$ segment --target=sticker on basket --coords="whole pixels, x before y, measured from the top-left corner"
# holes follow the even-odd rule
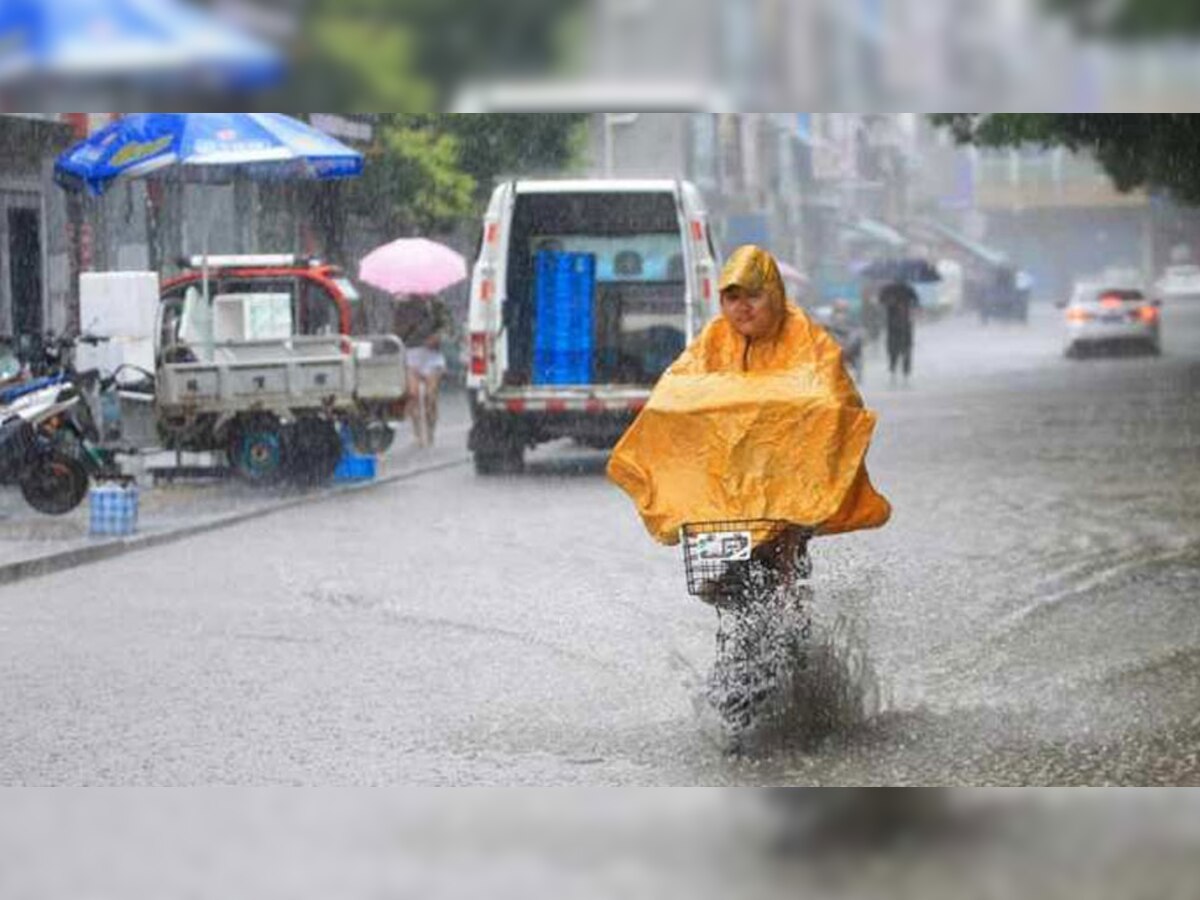
[[[693,535],[688,538],[689,549],[698,561],[726,562],[747,561],[751,558],[752,542],[751,533],[747,531],[740,532],[716,532]]]

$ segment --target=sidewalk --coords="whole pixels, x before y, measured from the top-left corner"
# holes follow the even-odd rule
[[[304,491],[289,487],[253,488],[235,479],[154,484],[150,479],[139,479],[139,527],[136,535],[121,537],[90,537],[89,532],[89,511],[87,499],[72,513],[58,517],[39,514],[25,503],[17,486],[0,489],[0,585],[148,547],[255,518],[275,511],[416,476],[422,473],[465,463],[470,459],[466,449],[466,435],[469,426],[465,395],[454,391],[443,398],[443,423],[435,447],[424,449],[414,446],[408,425],[398,427],[394,446],[379,460],[377,477],[373,481],[332,485]]]

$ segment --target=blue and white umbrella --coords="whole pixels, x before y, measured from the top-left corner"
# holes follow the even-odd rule
[[[363,167],[363,155],[318,130],[294,118],[274,113],[147,113],[125,116],[66,151],[55,163],[55,180],[66,189],[100,196],[115,183],[169,172],[186,182],[223,183],[245,178],[256,180],[331,180],[359,176]],[[203,229],[203,289],[205,306],[209,300],[208,253],[210,222]],[[212,342],[210,319],[205,346],[211,354]]]
[[[139,83],[147,87],[204,87],[250,89],[278,83],[286,71],[280,53],[205,11],[178,0],[3,0],[0,4],[0,86],[46,78],[83,83],[106,79]]]
[[[104,193],[115,181],[143,177],[174,168],[185,182],[222,183],[245,177],[251,180],[330,180],[361,175],[363,155],[307,124],[279,113],[148,113],[125,116],[60,155],[55,167],[56,182],[70,190],[87,190],[96,196]]]

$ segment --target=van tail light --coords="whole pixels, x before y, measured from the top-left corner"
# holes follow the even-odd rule
[[[495,222],[489,222],[486,227],[485,238],[487,244],[492,245],[496,244],[499,232],[499,225]]]
[[[1152,324],[1158,321],[1160,313],[1156,307],[1147,305],[1139,307],[1138,311],[1138,315],[1142,322],[1148,324]]]
[[[482,332],[472,332],[469,339],[470,359],[470,370],[472,375],[482,376],[486,374],[487,364],[487,334]]]
[[[712,295],[712,280],[708,277],[704,277],[702,281],[702,294],[704,299],[707,300],[711,299]]]
[[[1078,307],[1071,307],[1066,312],[1066,318],[1068,322],[1085,322],[1092,319],[1092,314],[1086,310]]]
[[[479,296],[482,301],[489,301],[493,299],[495,287],[493,279],[489,278],[484,278],[480,283]]]
[[[703,231],[703,223],[699,220],[693,220],[691,223],[692,238],[697,242],[701,242],[704,236]]]

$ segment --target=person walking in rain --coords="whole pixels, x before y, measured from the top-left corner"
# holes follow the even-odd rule
[[[898,366],[901,370],[906,384],[911,375],[915,310],[919,307],[919,299],[915,290],[906,282],[892,281],[881,290],[879,299],[886,316],[886,343],[891,383],[896,384]]]
[[[452,323],[448,308],[442,299],[434,295],[413,295],[397,299],[394,318],[394,332],[406,346],[408,382],[406,415],[412,420],[416,443],[422,447],[432,446],[438,417],[438,394],[442,377],[448,364],[442,350],[442,342],[451,337]]]

